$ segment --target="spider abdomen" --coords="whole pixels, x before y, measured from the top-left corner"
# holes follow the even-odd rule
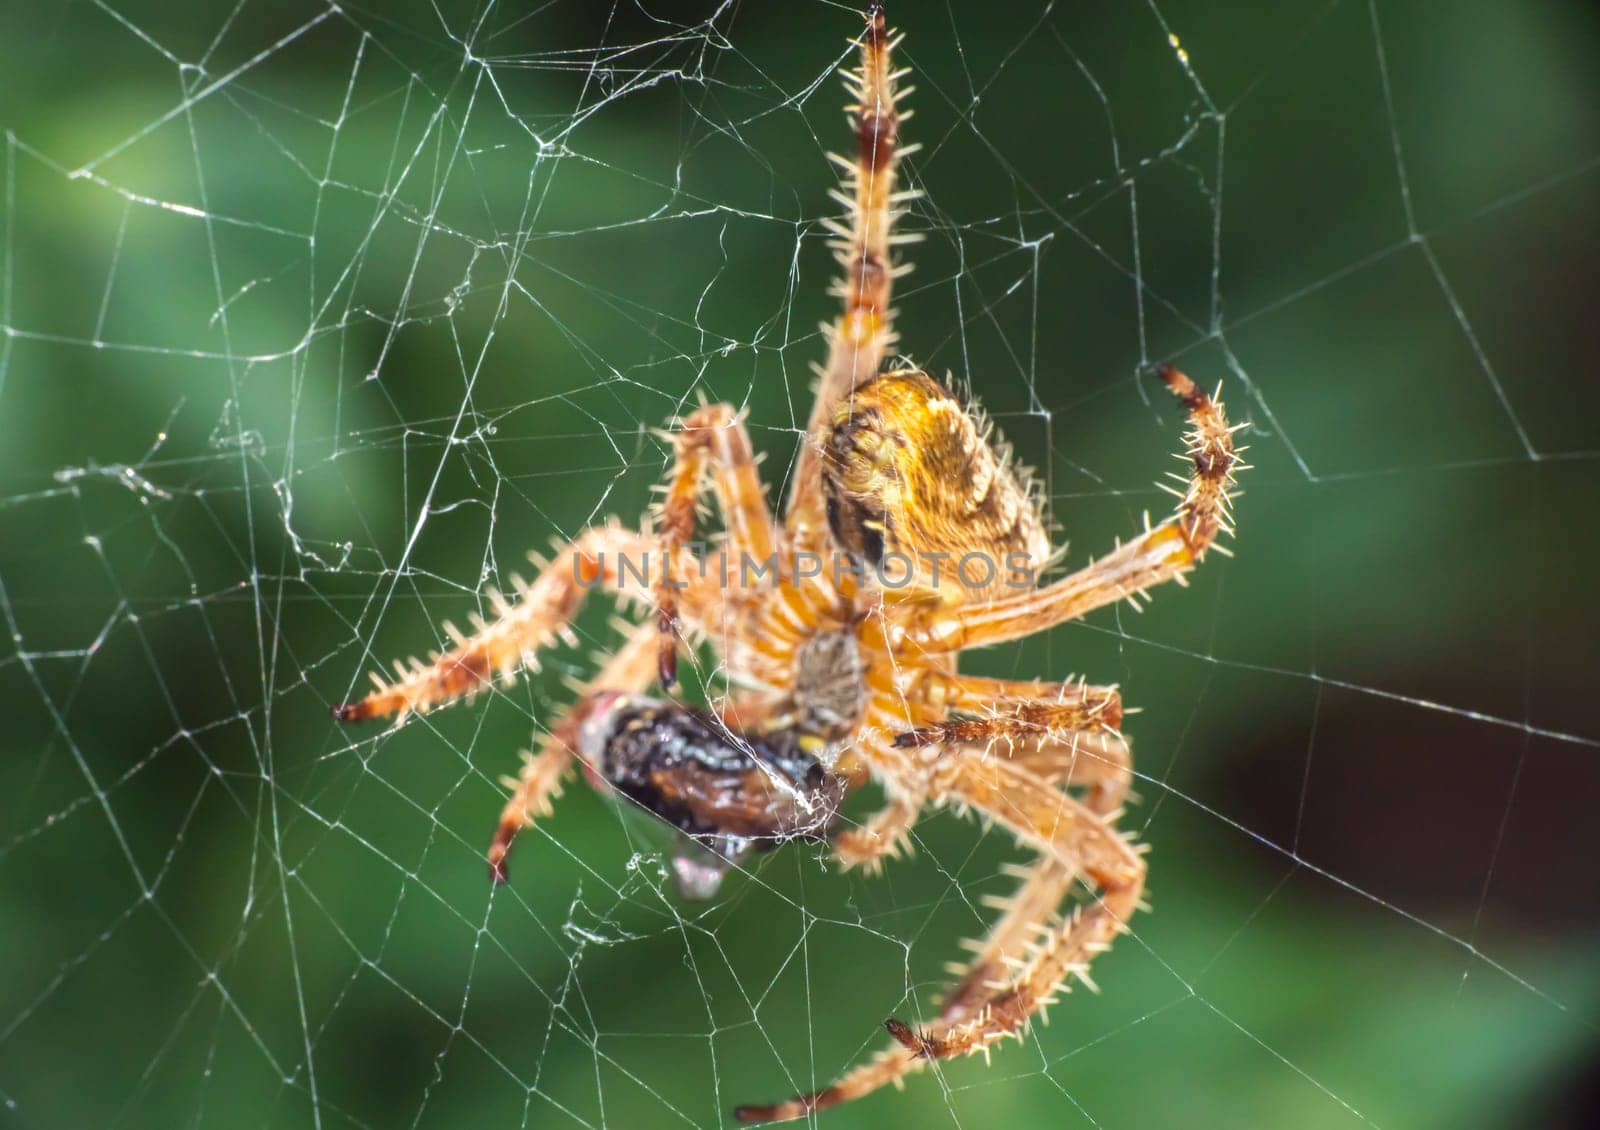
[[[989,600],[1012,588],[1029,586],[1050,555],[1040,497],[1027,472],[1013,463],[1007,446],[991,443],[986,424],[941,383],[917,369],[881,374],[859,386],[834,414],[823,447],[823,486],[832,534],[841,547],[875,569],[884,590],[934,591],[953,601]]]

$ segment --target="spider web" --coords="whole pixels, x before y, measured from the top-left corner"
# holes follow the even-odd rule
[[[830,280],[826,151],[848,144],[835,80],[859,18],[840,5],[160,3],[7,6],[0,268],[0,906],[0,1125],[719,1126],[732,1106],[819,1087],[884,1043],[881,1018],[929,1019],[961,939],[981,935],[1021,853],[1001,835],[941,814],[918,826],[916,856],[869,880],[796,846],[755,860],[709,905],[677,900],[653,828],[581,787],[520,842],[509,886],[490,888],[481,862],[506,775],[614,638],[606,608],[588,610],[542,671],[484,700],[380,731],[336,728],[327,713],[389,658],[424,653],[537,550],[610,513],[634,521],[668,461],[656,429],[700,395],[745,407],[775,501],[803,425]],[[1592,701],[1600,388],[1594,379],[1596,23],[1576,8],[1347,0],[1246,12],[1166,0],[1101,10],[1049,3],[892,9],[918,89],[906,181],[927,191],[902,224],[925,235],[898,298],[901,345],[921,366],[968,382],[1044,481],[1074,566],[1167,505],[1151,484],[1176,450],[1181,421],[1141,374],[1168,358],[1222,393],[1252,447],[1235,548],[1136,615],[1124,607],[974,660],[983,673],[1119,682],[1130,705],[1140,800],[1122,822],[1151,845],[1152,908],[1030,1038],[818,1118],[819,1125],[1519,1125],[1580,1110],[1597,1040],[1600,736]]]

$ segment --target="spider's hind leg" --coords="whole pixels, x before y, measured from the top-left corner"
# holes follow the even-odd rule
[[[834,837],[833,844],[835,855],[842,869],[862,868],[869,874],[877,872],[887,860],[896,858],[909,850],[911,832],[927,799],[927,789],[918,782],[889,790],[886,805],[856,826],[840,832]]]
[[[656,673],[656,631],[653,624],[638,625],[621,649],[611,657],[546,734],[537,754],[527,754],[520,776],[502,780],[512,792],[505,805],[487,854],[491,877],[497,883],[507,881],[507,857],[516,836],[536,818],[550,815],[554,799],[560,795],[563,781],[575,762],[578,729],[597,693],[608,690],[642,691]]]
[[[1053,1002],[1069,975],[1090,984],[1085,970],[1095,955],[1105,950],[1140,906],[1146,869],[1142,853],[1104,818],[1020,766],[1003,760],[969,754],[958,757],[942,782],[948,803],[969,805],[1010,829],[1019,839],[1042,852],[1038,863],[964,980],[947,1003],[939,1020],[927,1033],[907,1039],[908,1027],[890,1028],[902,1045],[924,1058],[943,1058],[980,1051],[1005,1036],[1020,1036],[1034,1013]],[[1050,929],[1058,907],[1046,899],[1057,876],[1083,875],[1095,886],[1097,896]],[[1013,938],[1026,942],[1022,955],[1001,952],[992,942],[1012,943]],[[985,955],[1002,960],[985,968]]]
[[[958,752],[940,781],[946,802],[971,806],[994,818],[1042,853],[1038,861],[1021,872],[1025,877],[942,1008],[940,1017],[923,1032],[892,1018],[885,1025],[896,1042],[825,1089],[775,1104],[737,1108],[736,1117],[745,1122],[786,1122],[858,1098],[921,1068],[932,1060],[983,1051],[1005,1036],[1020,1036],[1033,1015],[1051,1004],[1069,976],[1088,983],[1087,966],[1094,956],[1105,949],[1139,906],[1146,871],[1141,855],[1099,815],[1016,764],[970,751]],[[1076,876],[1085,874],[1099,890],[1097,898],[1061,920],[1056,916]]]

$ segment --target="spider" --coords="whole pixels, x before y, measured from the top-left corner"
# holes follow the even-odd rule
[[[1228,527],[1232,476],[1241,466],[1221,404],[1169,365],[1156,372],[1187,410],[1187,471],[1173,515],[1072,574],[1042,585],[1037,572],[1053,558],[1039,489],[977,414],[940,382],[913,367],[887,371],[895,266],[891,225],[915,193],[895,190],[900,144],[894,49],[880,4],[868,9],[858,68],[846,74],[857,156],[843,159],[845,219],[833,224],[843,310],[827,332],[829,347],[781,522],[770,514],[744,422],[729,404],[704,405],[677,422],[671,475],[643,533],[611,523],[583,530],[509,599],[490,589],[491,622],[475,617],[471,637],[444,623],[451,649],[405,666],[364,698],[333,710],[346,723],[425,710],[474,694],[536,662],[594,588],[614,593],[647,612],[524,763],[487,854],[494,879],[505,882],[507,854],[520,829],[549,813],[569,770],[581,764],[593,784],[621,792],[680,830],[689,846],[674,859],[684,894],[712,894],[725,867],[754,847],[829,836],[844,789],[873,780],[886,797],[878,812],[830,836],[840,866],[874,871],[901,852],[924,809],[972,811],[1005,828],[1037,855],[932,1021],[919,1030],[890,1018],[887,1048],[821,1091],[735,1111],[743,1122],[791,1120],[862,1096],[927,1064],[1015,1037],[1075,979],[1091,985],[1086,967],[1140,908],[1146,870],[1142,850],[1116,827],[1132,774],[1118,689],[1084,682],[982,678],[958,673],[961,651],[1023,638],[1186,575]],[[683,635],[712,648],[738,688],[711,716],[642,696],[654,681],[671,689]],[[705,557],[690,554],[701,495],[708,479],[726,529]]]

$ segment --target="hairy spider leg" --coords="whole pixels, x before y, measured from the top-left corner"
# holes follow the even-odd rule
[[[833,842],[835,856],[842,869],[862,868],[869,874],[876,874],[887,861],[909,853],[911,842],[910,834],[929,798],[930,788],[926,772],[913,765],[912,759],[901,753],[885,735],[868,733],[858,739],[856,751],[885,792],[885,804],[855,826],[837,834]],[[897,766],[886,772],[886,766]]]
[[[897,161],[917,148],[899,146],[899,127],[911,114],[900,110],[898,101],[912,93],[911,88],[896,91],[897,81],[908,72],[893,70],[892,54],[902,38],[888,33],[881,4],[868,10],[866,30],[860,41],[860,66],[844,75],[851,102],[847,109],[856,141],[856,154],[850,158],[829,154],[843,170],[843,184],[831,194],[847,209],[847,220],[827,222],[836,239],[831,245],[844,274],[832,290],[844,303],[838,319],[823,331],[830,348],[826,365],[821,369],[787,511],[787,527],[800,545],[810,547],[826,543],[826,519],[821,487],[820,446],[836,405],[861,383],[876,375],[893,342],[891,299],[893,279],[911,268],[892,264],[891,247],[918,237],[892,234],[892,227],[903,206],[918,195],[917,191],[896,192]]]
[[[1069,974],[1086,980],[1087,961],[1107,947],[1139,907],[1147,870],[1141,852],[1105,818],[1013,763],[968,752],[954,759],[947,772],[940,774],[939,803],[969,806],[990,817],[1041,853],[1040,860],[1086,877],[1099,892],[1097,899],[1072,913],[1058,930],[1045,932],[1028,950],[1021,969],[987,999],[972,1019],[955,1024],[943,1019],[912,1046],[926,1057],[943,1058],[979,1051],[1003,1036],[1019,1035],[1034,1013],[1051,1002]]]
[[[1171,366],[1162,366],[1157,373],[1188,410],[1189,422],[1184,458],[1193,465],[1189,476],[1178,476],[1186,485],[1172,518],[1078,571],[1050,585],[963,610],[928,625],[917,634],[916,644],[929,651],[966,649],[1022,638],[1080,617],[1097,608],[1126,599],[1135,602],[1149,587],[1170,580],[1179,580],[1198,563],[1220,534],[1231,533],[1229,510],[1234,472],[1243,469],[1223,407],[1196,387],[1189,378]]]
[[[617,568],[622,562],[639,560],[653,544],[650,538],[617,525],[589,527],[561,549],[530,584],[513,575],[516,598],[514,603],[493,588],[487,592],[494,619],[472,614],[474,633],[468,637],[447,621],[441,626],[456,645],[442,654],[432,653],[429,662],[394,663],[398,677],[390,682],[373,673],[376,689],[360,700],[334,707],[334,717],[345,723],[432,709],[490,688],[496,677],[507,678],[523,667],[537,668],[537,653],[560,635],[593,587],[642,602],[650,599],[649,587]]]
[[[551,815],[554,800],[561,795],[563,782],[576,760],[577,732],[597,694],[604,690],[643,691],[655,676],[658,632],[651,623],[636,626],[624,644],[583,688],[576,700],[542,738],[538,753],[524,753],[524,764],[518,777],[501,779],[511,793],[504,807],[487,855],[491,878],[499,884],[508,879],[507,858],[516,836],[536,819]]]
[[[561,549],[530,585],[513,576],[515,603],[491,588],[489,597],[495,616],[490,622],[474,615],[474,635],[467,637],[447,622],[443,627],[457,645],[428,663],[396,664],[398,678],[391,682],[374,675],[378,689],[361,700],[334,708],[337,719],[350,722],[432,708],[488,688],[494,679],[537,664],[537,652],[551,642],[567,624],[591,589],[600,588],[658,608],[658,623],[675,643],[681,631],[679,604],[691,603],[695,627],[708,627],[715,611],[738,592],[681,552],[692,531],[703,463],[709,460],[728,535],[723,553],[764,561],[773,558],[774,529],[760,485],[748,435],[730,405],[708,405],[692,413],[677,436],[681,455],[663,506],[661,540],[613,525],[588,528]]]
[[[1098,814],[1012,763],[968,752],[958,755],[940,775],[936,803],[973,807],[1042,852],[987,939],[978,947],[978,957],[947,1001],[938,1020],[921,1033],[893,1018],[884,1023],[896,1043],[829,1087],[773,1105],[739,1107],[734,1114],[745,1123],[793,1120],[865,1095],[936,1060],[983,1051],[1002,1038],[1021,1035],[1033,1015],[1055,1001],[1070,976],[1087,982],[1087,963],[1107,946],[1139,906],[1146,868],[1139,852]],[[1059,904],[1077,874],[1086,875],[1099,890],[1099,897],[1053,926]]]
[[[1112,816],[1122,808],[1132,779],[1131,753],[1120,728],[1123,715],[1122,699],[1116,688],[1071,681],[1057,684],[1032,680],[1011,680],[955,675],[943,678],[939,691],[948,707],[977,717],[948,720],[899,734],[894,741],[903,748],[962,745],[1016,762],[1047,782],[1086,788],[1085,803],[1098,814]]]
[[[727,533],[721,564],[745,573],[748,562],[763,566],[774,561],[776,536],[759,477],[756,458],[744,424],[733,406],[721,403],[702,406],[685,418],[673,437],[677,456],[659,511],[661,562],[654,589],[658,628],[658,671],[661,684],[669,689],[676,681],[677,654],[681,631],[678,615],[679,592],[687,579],[674,574],[665,564],[678,561],[686,544],[693,538],[706,469],[711,468],[713,486]]]

